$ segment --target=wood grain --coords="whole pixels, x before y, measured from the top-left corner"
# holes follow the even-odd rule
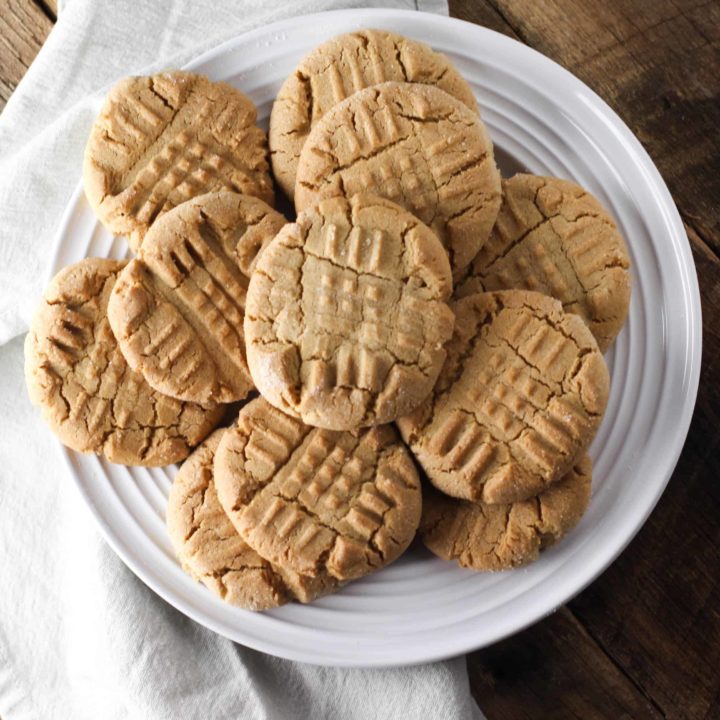
[[[489,720],[538,720],[545,718],[556,720],[599,720],[603,718],[639,718],[657,720],[664,716],[624,672],[608,657],[569,610],[563,608],[514,638],[468,656],[468,673],[475,698]]]
[[[0,0],[0,109],[4,106],[11,94],[26,71],[52,28],[53,23],[37,5],[26,0]]]
[[[703,368],[696,410],[685,447],[668,489],[639,535],[606,573],[563,609],[516,636],[467,656],[472,690],[489,720],[631,718],[720,719],[720,525],[717,521],[720,491],[720,330],[716,319],[720,306],[720,3],[703,0],[613,0],[612,4],[590,0],[450,0],[451,14],[524,41],[571,70],[606,100],[640,138],[668,184],[685,221],[700,280],[704,322]],[[18,83],[51,28],[57,13],[55,0],[0,0],[0,109]]]
[[[588,0],[547,0],[541,3],[532,3],[525,0],[491,0],[493,4],[521,39],[566,67],[591,87],[616,110],[645,146],[664,177],[677,203],[688,217],[698,219],[707,230],[709,245],[720,255],[720,175],[718,167],[720,148],[720,4],[715,0],[614,0],[610,3]]]

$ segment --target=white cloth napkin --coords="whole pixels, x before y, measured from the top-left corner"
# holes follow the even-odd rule
[[[225,0],[205,4],[188,0],[133,2],[126,0],[68,0],[50,37],[0,117],[0,513],[0,548],[3,574],[0,595],[0,715],[4,720],[37,719],[242,718],[252,720],[286,718],[482,718],[469,692],[464,658],[411,668],[367,671],[316,667],[277,659],[232,643],[185,618],[144,586],[101,540],[89,514],[57,459],[55,442],[28,401],[23,378],[22,337],[46,280],[51,242],[62,213],[80,174],[82,151],[98,100],[98,92],[123,75],[179,65],[229,37],[283,17],[338,8],[385,5],[447,13],[445,0],[398,0],[394,2]]]

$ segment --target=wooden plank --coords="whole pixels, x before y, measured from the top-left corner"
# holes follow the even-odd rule
[[[599,720],[629,718],[654,720],[664,717],[622,671],[612,663],[573,615],[565,607],[520,634],[468,656],[468,671],[473,695],[489,720]]]
[[[0,110],[4,107],[9,97],[28,68],[52,28],[53,23],[37,6],[28,0],[0,0]]]

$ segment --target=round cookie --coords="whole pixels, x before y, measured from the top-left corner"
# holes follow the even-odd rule
[[[433,485],[452,497],[493,504],[519,502],[539,493],[562,477],[591,442],[601,421],[609,392],[609,375],[605,362],[589,329],[577,315],[566,314],[557,300],[534,292],[513,290],[472,295],[452,303],[456,316],[455,334],[448,346],[448,357],[432,395],[412,414],[397,421],[402,434]]]
[[[240,538],[218,501],[213,478],[213,464],[215,453],[225,430],[221,429],[213,433],[183,464],[170,489],[167,511],[167,527],[174,548],[184,570],[195,579],[202,582],[225,601],[243,608],[256,611],[277,607],[294,599],[304,602],[309,602],[337,587],[337,582],[306,577],[275,568],[256,553]]]
[[[249,98],[228,84],[211,82],[207,77],[186,72],[172,71],[149,76],[125,78],[112,88],[92,128],[85,151],[83,176],[86,196],[101,222],[114,234],[128,235],[131,248],[137,252],[148,229],[159,215],[189,199],[213,190],[227,189],[258,197],[271,204],[274,198],[268,163],[266,134],[256,126],[256,108]]]
[[[351,199],[331,198],[300,214],[296,223],[287,225],[265,250],[249,283],[245,322],[248,363],[257,388],[270,403],[309,424],[334,430],[349,430],[366,425],[387,423],[412,410],[430,393],[446,356],[444,346],[452,334],[453,316],[446,303],[452,287],[447,257],[434,233],[401,207],[374,196],[358,195]]]
[[[501,570],[528,564],[538,558],[540,551],[555,543],[575,527],[586,510],[590,500],[592,465],[589,457],[585,454],[563,478],[538,495],[525,501],[508,504],[490,505],[455,499],[432,490],[425,493],[420,531],[424,544],[435,554],[444,559],[457,561],[460,566],[481,570]]]
[[[412,541],[419,523],[421,511],[421,493],[418,475],[410,456],[391,425],[378,426],[354,433],[330,431],[310,427],[278,410],[260,397],[244,406],[235,425],[225,433],[217,450],[214,467],[216,488],[220,502],[243,539],[263,557],[284,570],[322,579],[332,578],[341,582],[359,578],[394,561]]]
[[[291,200],[294,196],[298,160],[304,143],[313,125],[333,106],[359,90],[388,81],[400,81],[435,85],[456,98],[473,111],[477,113],[477,105],[470,86],[444,55],[417,41],[383,30],[371,29],[340,35],[320,45],[302,59],[298,66],[281,87],[272,108],[268,137],[274,176],[278,184]]]
[[[566,312],[576,313],[589,325],[602,352],[608,348],[624,324],[628,312],[631,288],[627,248],[610,215],[593,196],[574,183],[556,178],[519,174],[503,182],[503,203],[490,237],[466,271],[463,281],[456,287],[455,296],[462,297],[476,292],[516,288],[542,292],[560,300]]]
[[[138,257],[130,261],[119,277],[110,298],[107,316],[127,362],[159,391],[176,398],[205,404],[213,402],[228,403],[244,398],[253,387],[246,360],[243,321],[247,285],[259,253],[285,224],[285,219],[259,199],[225,191],[198,197],[168,212],[156,222],[148,233]]]
[[[108,300],[113,286],[125,263],[97,258],[90,258],[65,268],[51,281],[33,321],[25,343],[25,374],[31,402],[41,407],[44,420],[65,445],[79,452],[101,454],[113,462],[128,465],[161,466],[182,460],[204,438],[221,419],[224,408],[204,408],[197,404],[178,401],[156,392],[126,364],[111,331],[106,314]]]
[[[430,85],[389,82],[360,91],[330,109],[314,126],[303,147],[298,165],[295,201],[298,212],[324,198],[338,195],[350,197],[359,192],[370,192],[398,203],[414,214],[437,234],[448,253],[453,271],[459,271],[469,263],[489,236],[501,204],[500,176],[494,160],[492,143],[479,116],[446,92]]]

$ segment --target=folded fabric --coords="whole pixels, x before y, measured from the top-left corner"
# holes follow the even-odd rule
[[[464,658],[409,668],[366,670],[324,668],[277,659],[230,642],[184,617],[143,585],[101,539],[58,454],[58,446],[29,403],[23,380],[22,338],[11,339],[25,330],[47,277],[54,235],[65,207],[79,179],[84,143],[105,89],[121,76],[181,65],[208,48],[249,29],[292,15],[340,8],[389,6],[447,13],[445,0],[372,2],[229,0],[205,4],[179,0],[157,3],[122,0],[70,0],[64,3],[58,23],[0,118],[0,345],[0,412],[4,421],[0,441],[0,546],[3,551],[3,591],[0,595],[0,716],[5,720],[25,718],[247,718],[481,718],[470,695]]]

